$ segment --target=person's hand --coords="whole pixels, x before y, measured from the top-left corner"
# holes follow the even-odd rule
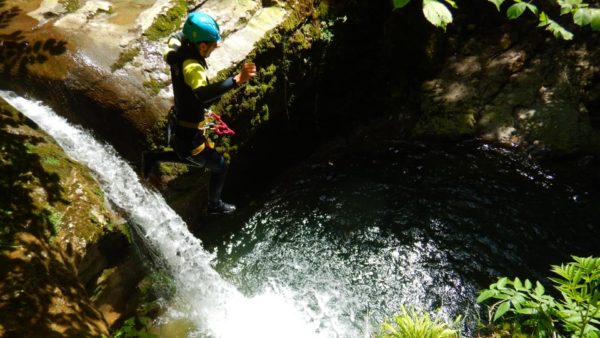
[[[237,84],[241,84],[246,82],[255,76],[256,76],[257,70],[256,65],[253,63],[245,63],[242,68],[242,69],[239,74],[234,77]]]

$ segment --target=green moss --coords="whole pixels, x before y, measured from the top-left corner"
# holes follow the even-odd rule
[[[102,9],[100,8],[97,10],[91,13],[87,16],[87,19],[88,21],[93,19],[103,13],[110,14],[111,14],[115,11],[114,10],[112,6],[109,6],[107,10]]]
[[[164,86],[165,85],[155,79],[151,79],[149,80],[144,82],[143,84],[144,88],[146,88],[149,94],[153,95],[153,96],[157,95]]]
[[[3,107],[0,111],[0,120],[5,127],[0,127],[0,161],[12,164],[0,177],[0,189],[9,193],[9,197],[0,202],[0,209],[11,212],[0,212],[0,224],[12,224],[11,236],[20,231],[33,233],[42,240],[50,239],[54,241],[75,237],[91,244],[99,239],[106,230],[106,224],[118,217],[106,207],[104,196],[95,180],[86,167],[70,159],[54,141],[21,115]],[[90,210],[96,210],[95,222],[91,222]],[[85,250],[81,247],[76,249]]]
[[[43,158],[42,159],[42,164],[45,166],[57,166],[61,163],[60,162],[56,157],[52,156],[47,156]]]
[[[416,125],[413,131],[413,136],[417,137],[450,138],[450,139],[463,137],[473,135],[475,131],[475,119],[473,114],[458,114],[446,116],[432,116],[422,117]]]
[[[184,0],[176,0],[173,7],[172,7],[165,13],[158,16],[157,17],[152,24],[144,33],[148,40],[152,41],[156,41],[171,34],[177,30],[178,30],[182,23],[182,19],[186,17],[187,11],[187,2]]]
[[[128,63],[132,61],[140,52],[140,48],[136,47],[137,48],[132,48],[124,51],[120,54],[118,59],[117,60],[111,67],[111,71],[115,71],[122,68]]]
[[[157,167],[159,168],[159,173],[162,175],[170,176],[174,176],[186,173],[189,171],[188,166],[187,166],[183,164],[175,163],[159,163],[161,164]]]
[[[58,234],[61,229],[62,222],[63,216],[64,218],[64,213],[61,212],[50,206],[47,207],[48,213],[48,218],[47,218],[51,226],[51,234],[54,235]]]
[[[116,228],[125,235],[128,241],[128,243],[133,244],[132,228],[132,227],[129,223],[125,222],[126,223],[123,223],[116,225]],[[111,224],[111,228],[112,226],[114,229],[115,226]]]
[[[63,5],[69,13],[75,12],[77,10],[81,7],[81,4],[79,0],[59,0],[59,3]]]
[[[174,280],[170,275],[163,271],[156,271],[148,275],[140,282],[139,287],[140,292],[142,297],[148,299],[156,299],[161,298],[168,299],[175,295],[176,290],[176,286]]]
[[[330,6],[328,1],[321,1],[318,6],[318,14],[321,19],[327,18],[329,16],[330,12]]]

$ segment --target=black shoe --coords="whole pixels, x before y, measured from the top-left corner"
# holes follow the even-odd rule
[[[219,214],[228,214],[233,213],[236,209],[235,205],[226,203],[220,200],[216,202],[209,202],[207,210],[207,213],[210,214],[214,215]]]
[[[152,153],[148,152],[144,152],[142,155],[142,178],[146,180],[147,180],[151,171],[154,166],[155,162],[153,158]]]

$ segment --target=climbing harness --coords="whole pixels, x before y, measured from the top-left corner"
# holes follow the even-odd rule
[[[205,141],[196,148],[192,149],[191,154],[194,156],[200,153],[206,148],[213,149],[215,145],[211,138],[215,133],[218,136],[231,135],[232,137],[236,133],[223,121],[219,115],[209,110],[205,109],[204,118],[201,122],[195,123],[184,121],[178,121],[178,125],[187,128],[194,128],[202,131]]]
[[[205,137],[209,136],[209,134],[213,132],[220,136],[225,135],[235,135],[235,132],[223,121],[219,115],[209,110],[205,110],[204,118],[201,122],[197,123],[190,122],[184,121],[178,121],[179,125],[186,128],[193,128],[197,129],[202,130]]]
[[[223,121],[219,115],[211,111],[207,110],[205,112],[205,121],[211,121],[207,123],[214,132],[219,135],[231,135],[232,137],[236,133]]]

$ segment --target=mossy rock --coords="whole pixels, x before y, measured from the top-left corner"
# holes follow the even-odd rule
[[[109,208],[101,189],[86,167],[68,157],[56,142],[34,123],[5,102],[0,100],[0,185],[3,193],[0,197],[0,275],[5,277],[0,285],[0,293],[13,296],[2,300],[3,318],[0,335],[24,337],[37,336],[51,337],[58,336],[108,336],[109,332],[105,318],[94,306],[89,294],[103,269],[119,262],[112,255],[127,255],[128,247],[126,225],[119,216]],[[115,238],[120,238],[121,247],[117,250]]]
[[[36,336],[61,336],[68,332],[72,336],[100,336],[108,334],[106,323],[99,312],[95,310],[78,276],[78,265],[89,250],[106,234],[119,227],[119,217],[107,207],[104,197],[97,183],[84,166],[70,159],[54,141],[31,121],[3,101],[0,102],[0,168],[3,173],[0,177],[0,187],[4,193],[0,197],[0,243],[2,252],[0,256],[0,274],[5,277],[0,286],[0,293],[7,295],[18,295],[3,302],[3,325],[8,336],[30,337],[34,332]]]
[[[467,113],[455,114],[439,116],[424,116],[419,119],[413,130],[413,137],[418,138],[453,139],[457,139],[472,136],[475,132],[475,118],[473,114]]]
[[[183,0],[174,0],[174,6],[168,9],[167,12],[158,16],[153,23],[144,33],[147,39],[151,41],[155,41],[168,36],[179,29],[182,22],[182,18],[186,18],[187,8],[187,1]]]

